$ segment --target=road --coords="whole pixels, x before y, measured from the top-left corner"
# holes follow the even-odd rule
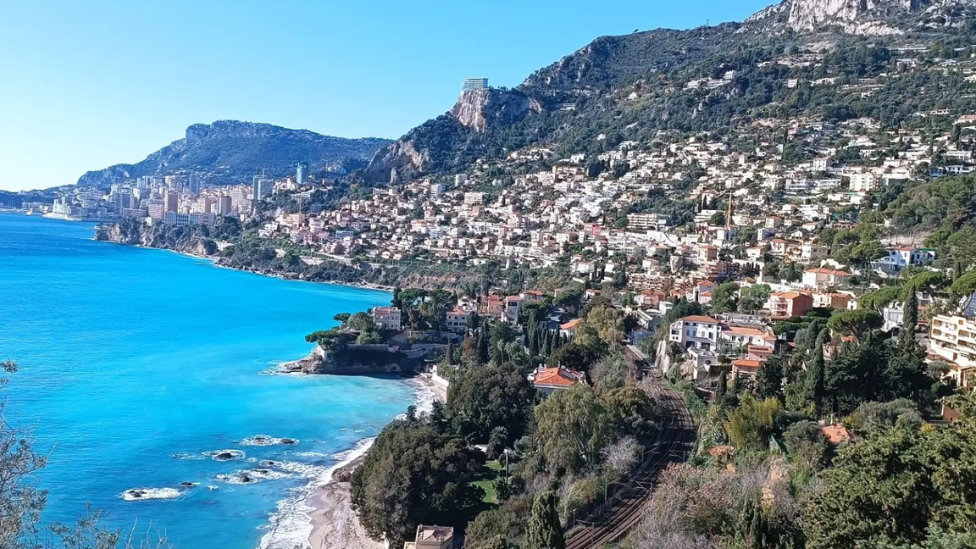
[[[665,412],[660,439],[653,451],[628,485],[615,496],[609,508],[591,521],[577,523],[582,525],[567,542],[567,549],[597,549],[609,543],[620,541],[640,523],[645,508],[653,492],[658,476],[669,464],[685,462],[694,448],[696,430],[692,419],[681,394],[664,386],[664,382],[660,380],[658,400]],[[642,362],[647,360],[642,353],[629,348],[635,358]]]

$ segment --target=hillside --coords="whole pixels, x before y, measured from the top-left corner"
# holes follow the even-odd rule
[[[136,164],[121,164],[84,174],[77,184],[105,187],[118,180],[153,175],[194,172],[200,175],[207,184],[227,184],[248,181],[253,174],[265,171],[270,177],[282,177],[293,172],[297,163],[304,162],[309,164],[311,175],[356,169],[390,141],[376,138],[348,139],[326,136],[306,130],[294,130],[271,125],[236,121],[218,121],[211,124],[196,124],[187,128],[185,138],[175,141]]]
[[[649,144],[659,132],[728,132],[766,118],[812,117],[841,120],[870,116],[888,125],[912,124],[914,113],[950,104],[958,111],[976,108],[969,83],[956,71],[943,71],[939,62],[967,56],[971,33],[976,27],[976,0],[787,0],[744,21],[682,31],[661,29],[621,36],[602,37],[561,60],[532,74],[518,88],[463,93],[454,109],[414,129],[376,155],[365,173],[373,182],[465,171],[478,159],[495,160],[525,146],[544,145],[561,153],[597,153],[626,139]]]

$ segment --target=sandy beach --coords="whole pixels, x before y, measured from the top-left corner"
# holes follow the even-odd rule
[[[312,510],[309,515],[313,528],[309,541],[311,549],[385,549],[385,544],[374,541],[368,537],[351,508],[349,480],[353,472],[362,462],[365,456],[361,456],[338,468],[333,474],[331,481],[315,489],[305,502]],[[447,391],[444,386],[433,381],[429,375],[422,375],[413,379],[419,389],[418,408],[422,411],[427,411],[434,400],[446,402]]]
[[[305,502],[314,510],[310,514],[313,529],[309,539],[312,549],[384,549],[386,545],[369,539],[351,508],[349,478],[353,470],[363,461],[361,457],[348,465],[336,471],[332,482],[316,489]]]

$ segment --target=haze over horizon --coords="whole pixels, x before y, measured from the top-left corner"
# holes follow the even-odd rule
[[[517,86],[527,75],[582,47],[596,37],[661,27],[684,28],[742,19],[768,4],[769,0],[691,0],[666,7],[628,0],[609,0],[596,9],[589,2],[570,0],[559,11],[509,0],[494,3],[489,18],[480,4],[457,4],[439,0],[416,6],[387,1],[345,3],[290,0],[275,3],[177,0],[131,4],[115,0],[99,0],[82,5],[63,0],[35,3],[0,0],[5,17],[0,22],[0,88],[4,123],[0,130],[0,190],[23,190],[73,184],[84,172],[119,163],[133,163],[182,136],[187,125],[230,119],[267,123],[342,137],[398,137],[411,128],[451,108],[464,77],[487,76],[495,86]]]

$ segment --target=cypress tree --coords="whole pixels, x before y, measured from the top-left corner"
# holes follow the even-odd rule
[[[728,379],[727,372],[723,371],[720,375],[716,391],[715,398],[715,402],[718,403],[722,400],[727,393],[728,389]]]
[[[545,491],[536,496],[532,508],[527,537],[527,549],[565,549],[566,545],[558,513],[558,497],[551,491]]]
[[[899,352],[904,353],[911,352],[916,347],[915,332],[918,322],[918,302],[916,288],[912,285],[907,290],[908,294],[906,297],[903,308],[903,319],[898,344]]]
[[[540,350],[543,355],[547,357],[551,354],[551,331],[547,329],[543,330],[541,335]]]
[[[479,334],[478,343],[478,356],[480,364],[487,364],[490,359],[490,352],[489,333],[488,335],[489,327],[486,321],[482,326]]]
[[[453,344],[449,342],[446,347],[445,352],[445,364],[449,365],[453,364],[453,358],[454,354],[453,349]]]
[[[539,347],[538,334],[539,330],[537,329],[535,324],[531,324],[526,336],[528,352],[530,357],[536,357],[539,353]]]
[[[826,342],[827,330],[822,330],[818,336],[816,342],[808,368],[805,386],[808,400],[813,402],[817,416],[820,417],[823,412],[823,405],[826,392],[825,383],[825,365],[823,353],[823,347]]]

